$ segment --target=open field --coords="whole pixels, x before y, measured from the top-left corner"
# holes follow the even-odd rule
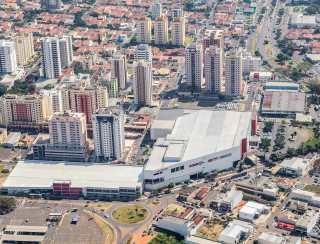
[[[122,224],[130,224],[137,223],[144,220],[148,215],[148,211],[144,208],[138,205],[125,205],[127,206],[122,206],[113,211],[112,216],[115,220]]]

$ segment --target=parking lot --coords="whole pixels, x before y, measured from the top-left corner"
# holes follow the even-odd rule
[[[48,232],[45,239],[44,243],[48,244],[50,243],[59,244],[74,243],[85,244],[90,243],[94,244],[99,243],[104,243],[105,237],[102,232],[93,219],[85,213],[79,204],[69,204],[64,201],[58,202],[37,201],[31,200],[19,199],[18,206],[14,211],[0,218],[0,227],[1,229],[8,225],[17,225],[40,226],[49,226]],[[62,213],[61,221],[55,224],[48,225],[47,219],[50,213]],[[71,224],[71,219],[74,214],[78,215],[79,219],[76,224]],[[70,211],[76,207],[76,212],[72,212]]]
[[[75,224],[71,224],[72,213],[67,213],[62,220],[60,225],[56,228],[50,229],[52,230],[48,235],[46,239],[48,243],[62,244],[69,243],[93,244],[98,243],[104,243],[104,237],[101,231],[96,224],[93,219],[88,216],[87,214],[82,211],[78,211],[79,221]]]

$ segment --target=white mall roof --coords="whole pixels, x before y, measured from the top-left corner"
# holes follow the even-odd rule
[[[163,168],[174,163],[196,159],[216,152],[227,150],[240,145],[242,139],[247,137],[251,122],[251,112],[218,111],[200,110],[192,110],[181,114],[174,118],[175,122],[174,126],[170,134],[165,138],[158,139],[154,147],[148,162],[145,167],[146,170],[151,170]],[[174,160],[167,160],[169,159],[176,159]]]
[[[9,176],[2,186],[4,188],[51,188],[52,183],[59,181],[71,181],[71,186],[85,188],[85,187],[102,188],[137,187],[142,185],[143,171],[143,167],[115,165],[95,164],[76,163],[54,162],[24,161],[26,162],[19,162]]]

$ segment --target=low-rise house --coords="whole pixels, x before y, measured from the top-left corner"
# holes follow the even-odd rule
[[[219,242],[226,244],[234,244],[239,243],[242,241],[246,240],[250,234],[254,229],[254,228],[251,224],[241,221],[237,220],[233,220],[235,221],[230,222],[227,227],[223,230],[218,239]]]
[[[263,214],[269,213],[270,207],[266,206],[266,205],[251,201],[249,201],[240,209],[239,214],[239,218],[243,220],[252,221],[253,221]]]
[[[279,173],[286,176],[294,177],[298,177],[306,175],[307,171],[308,172],[310,161],[306,159],[300,158],[294,158],[290,159],[284,159],[280,165],[280,170],[277,172]]]
[[[233,189],[232,189],[220,198],[214,200],[210,202],[210,207],[216,210],[224,212],[227,212],[232,210],[239,205],[242,200],[243,196],[243,193],[240,191]]]

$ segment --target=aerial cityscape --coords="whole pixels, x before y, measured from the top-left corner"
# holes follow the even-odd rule
[[[0,0],[0,244],[245,244],[303,244],[320,243],[320,0]]]

